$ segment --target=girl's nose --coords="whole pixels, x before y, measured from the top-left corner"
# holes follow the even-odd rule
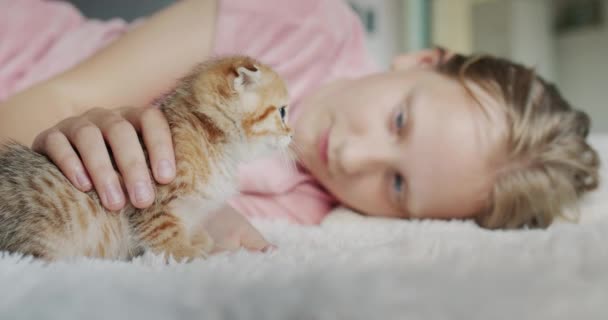
[[[357,138],[348,139],[339,147],[338,156],[339,166],[343,173],[349,175],[357,175],[372,171],[374,171],[386,166],[390,158],[390,153],[387,144],[382,142],[374,141],[376,139],[366,139],[362,137],[355,137]]]

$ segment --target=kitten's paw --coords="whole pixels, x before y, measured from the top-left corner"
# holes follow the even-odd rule
[[[188,239],[187,237],[177,237],[160,247],[159,246],[150,248],[151,253],[164,256],[165,262],[168,263],[175,261],[181,263],[186,262],[190,262],[195,259],[202,258],[207,258],[211,253],[214,246],[213,239],[205,232],[199,232]]]
[[[174,260],[178,262],[190,262],[195,259],[202,258],[207,258],[213,250],[214,244],[213,239],[204,231],[199,231],[192,235],[188,244],[183,245],[173,249],[170,253],[169,256],[173,257]]]
[[[192,247],[197,251],[201,254],[197,257],[205,258],[209,256],[212,251],[214,247],[214,241],[212,237],[204,230],[199,230],[192,235],[191,240]]]

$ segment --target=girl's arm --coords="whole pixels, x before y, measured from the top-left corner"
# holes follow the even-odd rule
[[[66,72],[17,94],[0,105],[0,140],[11,138],[27,145],[31,144],[38,133],[67,117],[77,115],[93,107],[115,108],[122,106],[142,106],[147,104],[155,97],[171,87],[175,80],[188,71],[190,67],[208,57],[211,53],[216,15],[216,0],[182,0],[148,18],[141,24],[93,56]]]
[[[169,183],[175,175],[175,162],[170,134],[166,120],[158,110],[144,107],[155,97],[167,90],[196,63],[202,61],[210,55],[212,48],[217,5],[215,0],[182,0],[154,15],[99,52],[66,72],[17,94],[0,105],[0,141],[10,138],[27,145],[33,144],[33,149],[47,155],[62,171],[71,182],[82,191],[87,191],[94,187],[106,208],[114,211],[123,207],[126,201],[118,175],[114,170],[106,146],[111,148],[131,202],[137,207],[142,208],[151,204],[154,198],[151,179],[137,134],[140,130],[150,156],[150,165],[154,176],[159,183]]]

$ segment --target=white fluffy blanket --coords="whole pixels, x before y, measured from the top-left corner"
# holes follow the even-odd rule
[[[306,227],[266,221],[254,222],[267,237],[279,246],[279,250],[268,254],[241,252],[218,255],[204,261],[166,266],[157,257],[145,256],[131,263],[83,260],[45,265],[27,258],[5,255],[0,257],[0,319],[608,319],[608,188],[604,187],[585,201],[582,207],[583,216],[579,224],[559,223],[544,231],[525,231],[493,232],[480,229],[471,223],[436,221],[391,221],[359,217],[342,209],[337,210],[319,227]],[[594,143],[607,159],[608,153],[608,137],[596,137]]]

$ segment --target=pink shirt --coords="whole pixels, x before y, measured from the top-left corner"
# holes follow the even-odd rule
[[[12,94],[53,76],[71,67],[92,54],[124,32],[128,26],[124,21],[117,19],[106,21],[93,20],[84,18],[72,5],[66,2],[31,0],[0,0],[0,103]]]
[[[344,1],[337,0],[219,0],[219,5],[213,55],[242,54],[249,55],[273,67],[287,81],[291,97],[291,120],[298,118],[300,100],[317,87],[338,77],[357,77],[374,72],[378,69],[365,49],[364,32],[357,17]],[[0,101],[12,94],[67,69],[90,55],[127,30],[128,26],[119,19],[103,22],[84,19],[78,11],[67,3],[32,0],[0,0],[0,57]],[[239,174],[240,194],[229,203],[236,209],[249,217],[284,219],[301,224],[317,224],[336,203],[303,168],[292,169],[278,158],[268,158],[243,166]]]

